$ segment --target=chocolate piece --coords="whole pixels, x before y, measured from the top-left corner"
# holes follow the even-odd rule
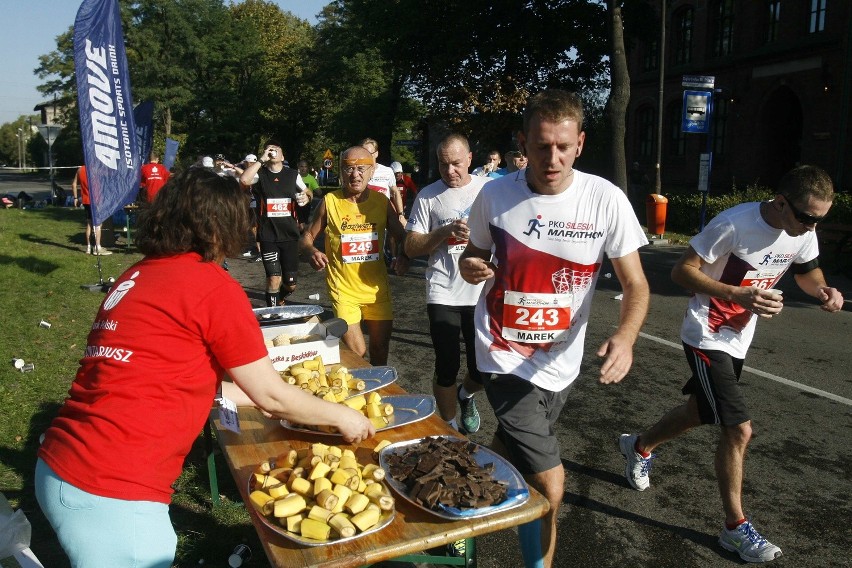
[[[479,466],[473,457],[477,445],[464,441],[453,441],[440,437],[428,437],[418,443],[406,447],[405,454],[391,454],[387,455],[388,475],[405,485],[409,497],[425,508],[440,510],[442,506],[462,509],[481,508],[502,503],[507,497],[507,482],[494,479],[493,475],[495,468],[493,462]]]

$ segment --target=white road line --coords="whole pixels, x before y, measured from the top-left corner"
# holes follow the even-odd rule
[[[769,379],[788,386],[850,406],[852,406],[852,400],[841,396],[806,385],[747,366],[743,366],[743,370],[761,377]],[[680,351],[684,348],[682,345],[640,331],[640,336],[651,341],[672,347]]]

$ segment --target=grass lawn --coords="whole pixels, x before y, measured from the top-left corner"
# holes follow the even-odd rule
[[[33,487],[33,476],[39,437],[49,424],[66,395],[85,347],[88,330],[104,294],[81,289],[81,285],[98,283],[97,257],[85,255],[85,212],[81,209],[47,207],[43,209],[0,209],[0,280],[3,286],[2,300],[4,332],[1,345],[0,386],[3,414],[0,424],[0,490],[15,508],[22,508],[33,526],[31,548],[46,567],[58,568],[70,565],[36,502]],[[222,503],[214,509],[209,492],[203,440],[200,436],[175,486],[176,490],[171,508],[172,521],[179,536],[176,566],[197,566],[202,558],[205,566],[227,566],[227,557],[237,543],[246,542],[255,552],[251,566],[264,566],[263,553],[224,461],[217,462]],[[117,277],[142,255],[117,252],[101,258],[102,278]],[[11,363],[12,358],[21,358],[36,365],[33,372],[21,373]],[[3,567],[18,566],[12,558],[2,562]],[[38,326],[42,319],[52,324],[49,329]]]

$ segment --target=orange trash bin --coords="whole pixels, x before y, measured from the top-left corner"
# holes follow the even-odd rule
[[[646,201],[646,208],[647,230],[649,234],[662,236],[665,231],[665,225],[667,210],[667,198],[659,194],[648,194]]]

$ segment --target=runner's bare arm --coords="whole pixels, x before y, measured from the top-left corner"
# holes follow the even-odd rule
[[[318,235],[324,230],[327,220],[327,212],[324,199],[318,205],[314,212],[312,217],[301,238],[299,243],[300,251],[308,260],[312,267],[316,270],[322,270],[328,263],[328,259],[325,254],[313,245]]]
[[[632,366],[633,356],[633,347],[647,315],[650,295],[649,287],[642,268],[638,250],[622,257],[611,259],[616,275],[623,289],[623,294],[619,322],[615,333],[602,344],[597,353],[598,357],[605,357],[600,373],[600,382],[606,384],[620,382]]]
[[[717,281],[700,271],[705,262],[692,247],[689,247],[676,264],[672,270],[671,277],[675,283],[693,292],[707,295],[736,303],[764,318],[769,318],[782,310],[783,303],[775,300],[775,295],[767,294],[760,288],[752,286],[734,286]]]
[[[472,284],[477,284],[493,277],[496,269],[495,265],[491,261],[491,254],[490,250],[481,249],[468,242],[465,250],[460,257],[459,264],[460,274],[465,281]]]
[[[818,267],[803,274],[795,274],[794,277],[798,286],[806,293],[816,298],[822,303],[821,308],[826,311],[831,312],[835,312],[841,310],[844,304],[844,299],[842,293],[834,288],[827,285],[822,269]]]
[[[446,243],[448,238],[457,232],[460,236],[464,230],[468,233],[467,226],[462,220],[458,220],[451,223],[437,228],[425,234],[414,231],[409,231],[405,238],[405,248],[406,254],[410,257],[415,257],[430,254],[441,245]],[[459,236],[459,238],[467,238],[467,234],[463,237]]]

